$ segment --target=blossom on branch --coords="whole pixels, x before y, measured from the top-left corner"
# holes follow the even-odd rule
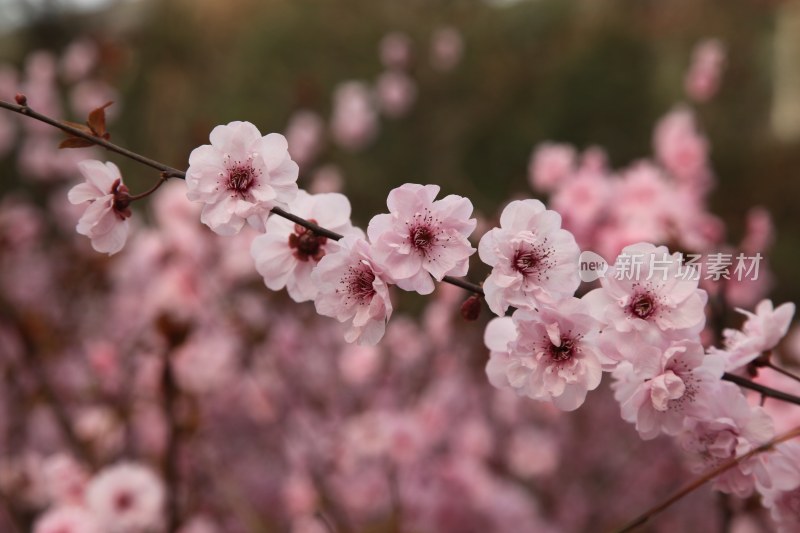
[[[763,353],[772,350],[786,334],[793,318],[796,306],[792,303],[785,303],[775,308],[770,300],[764,299],[757,305],[754,313],[741,309],[736,310],[748,317],[741,330],[731,329],[725,329],[723,333],[725,349],[715,351],[724,355],[726,362],[726,370],[734,370],[743,366],[754,360]]]
[[[707,300],[707,293],[698,288],[698,280],[694,270],[682,264],[680,254],[670,254],[665,246],[657,247],[647,243],[639,243],[624,248],[614,264],[601,279],[601,287],[590,292],[583,298],[597,318],[619,332],[630,334],[636,333],[651,340],[668,337],[676,340],[696,337],[705,325],[704,307]]]
[[[401,289],[430,295],[434,288],[432,277],[440,282],[445,275],[464,276],[468,269],[468,259],[476,250],[469,244],[468,237],[477,226],[477,220],[470,217],[472,213],[472,203],[464,197],[453,195],[434,201],[440,189],[437,185],[406,184],[391,191],[387,200],[390,213],[377,215],[369,222],[368,233],[374,257]]]
[[[200,220],[219,235],[232,235],[238,233],[246,222],[261,231],[272,207],[286,208],[297,193],[298,166],[289,156],[287,140],[280,134],[272,133],[262,137],[258,129],[249,122],[234,121],[228,124],[215,127],[210,134],[211,144],[195,148],[190,155],[186,178],[188,199],[204,203]]]
[[[389,295],[388,286],[390,279],[372,257],[369,244],[362,238],[350,234],[339,241],[339,249],[322,257],[311,275],[311,280],[318,290],[315,300],[315,306],[318,313],[335,318],[348,326],[345,336],[346,342],[355,342],[359,344],[374,345],[383,337],[387,323],[392,313],[392,306]]]
[[[90,203],[77,224],[77,232],[90,238],[92,246],[96,251],[112,255],[121,250],[125,243],[129,232],[130,200],[127,187],[122,182],[122,178],[118,167],[110,162],[103,163],[95,160],[88,160],[79,162],[78,166],[86,181],[73,187],[68,194],[69,201],[73,204]]]
[[[622,361],[613,374],[616,381],[613,385],[615,397],[620,404],[623,419],[634,424],[641,437],[646,440],[652,439],[662,432],[672,436],[680,432],[687,417],[705,418],[709,416],[708,402],[704,401],[713,389],[712,385],[719,382],[723,372],[721,356],[706,355],[702,346],[698,342],[683,340],[672,342],[664,346],[641,343],[635,348],[639,355],[635,359]]]
[[[573,411],[583,404],[588,391],[593,390],[600,384],[602,374],[601,357],[596,342],[601,325],[590,316],[582,301],[575,298],[567,298],[551,306],[539,306],[537,310],[518,309],[513,316],[513,323],[516,327],[517,335],[510,341],[513,331],[506,318],[491,322],[484,340],[492,352],[487,372],[493,385],[512,388],[517,394],[544,401],[552,401],[555,406],[564,411]],[[501,345],[507,340],[505,351]]]
[[[150,469],[136,463],[118,463],[103,470],[92,479],[87,488],[86,500],[88,506],[104,530],[111,533],[135,533],[160,529],[164,518],[165,489],[162,483]]]
[[[771,439],[774,434],[772,419],[763,408],[750,405],[739,387],[731,383],[721,381],[713,385],[713,393],[704,395],[703,399],[708,407],[706,415],[702,418],[689,417],[684,423],[685,430],[677,436],[684,450],[690,452],[690,468],[696,473],[704,472],[736,457],[741,456]],[[722,492],[731,493],[743,498],[751,494],[755,485],[754,470],[763,475],[762,456],[757,455],[724,472],[714,480],[714,488]]]
[[[483,286],[487,303],[494,314],[503,315],[510,306],[530,308],[539,303],[553,302],[574,295],[580,283],[578,272],[578,259],[580,251],[572,234],[561,228],[561,218],[555,211],[547,210],[539,200],[512,201],[502,212],[500,220],[501,227],[492,229],[481,238],[478,249],[481,260],[494,268]]]
[[[267,287],[274,291],[286,287],[291,298],[298,302],[313,300],[319,289],[311,280],[312,271],[326,254],[338,248],[338,242],[316,234],[311,230],[280,217],[271,217],[266,224],[266,233],[255,238],[252,243],[251,250],[257,271],[261,274]],[[356,233],[363,236],[363,232],[354,228],[350,222],[351,206],[346,197],[338,193],[329,193],[312,195],[300,190],[297,196],[289,205],[290,212],[325,228],[340,234],[351,234]]]

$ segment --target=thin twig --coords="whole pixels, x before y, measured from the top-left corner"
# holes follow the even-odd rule
[[[179,170],[121,147],[101,137],[89,134],[77,128],[58,120],[37,112],[27,105],[19,105],[0,100],[0,107],[21,114],[50,125],[68,133],[73,136],[85,139],[95,144],[145,165],[167,173],[174,177],[185,178],[185,172]]]
[[[776,365],[769,361],[762,365],[765,366],[791,379],[795,381],[800,382],[800,376],[786,370]]]
[[[161,173],[160,179],[156,183],[156,184],[146,191],[137,195],[133,195],[128,198],[129,201],[134,201],[139,200],[148,196],[154,193],[164,183],[169,179],[170,173],[165,171]]]
[[[760,393],[764,396],[794,404],[800,405],[800,397],[756,383],[743,377],[725,372],[722,377],[723,380],[729,381],[743,387]]]
[[[719,475],[736,466],[742,462],[758,454],[770,451],[777,445],[800,435],[800,425],[791,430],[762,445],[757,447],[741,456],[733,458],[710,470],[681,489],[657,505],[651,508],[621,528],[617,530],[617,533],[625,533],[646,522],[652,517],[665,509],[680,499]]]
[[[186,173],[121,147],[103,138],[93,135],[43,114],[37,112],[27,105],[19,105],[0,100],[0,107],[4,108],[40,121],[62,130],[76,137],[82,138],[109,150],[156,169],[162,171],[161,179],[150,191],[131,197],[131,201],[145,197],[153,192],[168,178],[172,177],[182,179],[186,179]],[[315,234],[339,241],[343,236],[286,211],[278,207],[274,207],[270,210],[274,214],[291,221],[314,232]],[[442,281],[482,296],[483,290],[480,285],[458,278],[450,276],[445,276]]]

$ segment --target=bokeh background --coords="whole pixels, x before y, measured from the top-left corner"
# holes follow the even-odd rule
[[[336,163],[345,177],[345,192],[358,207],[353,216],[361,224],[383,208],[386,191],[406,181],[440,183],[445,191],[469,196],[479,210],[491,216],[510,195],[531,193],[526,179],[528,158],[534,145],[546,139],[605,148],[613,166],[619,167],[650,154],[653,124],[685,96],[682,82],[694,44],[711,36],[722,40],[729,53],[719,96],[696,108],[699,124],[711,142],[713,167],[720,183],[711,196],[712,209],[727,222],[732,243],[741,235],[745,210],[762,204],[774,215],[778,236],[772,262],[782,300],[800,300],[800,282],[795,274],[800,255],[800,211],[795,206],[800,194],[800,39],[798,2],[770,0],[675,0],[667,2],[640,0],[415,0],[403,1],[230,0],[223,3],[200,0],[145,0],[110,2],[72,2],[7,0],[0,4],[7,27],[0,39],[0,59],[19,64],[31,49],[62,50],[75,36],[88,34],[103,44],[102,76],[121,92],[120,115],[114,127],[115,140],[182,169],[192,148],[205,142],[212,126],[234,120],[251,120],[264,131],[283,131],[294,109],[309,108],[327,118],[335,85],[347,79],[375,80],[381,71],[377,45],[386,33],[399,30],[410,35],[414,49],[413,74],[418,84],[418,101],[403,119],[383,121],[377,141],[354,155],[329,143],[318,163]],[[454,25],[464,36],[463,62],[450,73],[432,70],[428,51],[435,28]],[[143,170],[121,160],[128,181],[135,185],[153,180]]]

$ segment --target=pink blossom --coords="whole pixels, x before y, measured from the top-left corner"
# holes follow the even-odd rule
[[[407,34],[399,32],[392,32],[386,34],[381,40],[379,46],[379,56],[384,67],[395,69],[404,69],[409,67],[411,60],[412,45],[411,40]]]
[[[727,329],[723,331],[725,350],[719,350],[726,358],[725,370],[733,370],[741,367],[754,360],[760,355],[773,349],[786,334],[793,318],[796,306],[792,303],[785,303],[774,309],[771,300],[763,300],[755,307],[755,313],[737,308],[737,311],[745,315],[747,319],[741,330]]]
[[[477,224],[476,219],[471,219],[472,205],[468,199],[455,195],[450,195],[440,200],[433,201],[440,189],[437,185],[406,184],[389,192],[387,204],[391,213],[377,215],[369,222],[368,235],[371,242],[375,259],[385,268],[386,272],[403,290],[416,291],[422,294],[430,294],[434,288],[432,277],[440,282],[445,275],[462,276],[467,274],[469,257],[476,251],[469,243],[468,238]]]
[[[181,389],[189,393],[198,395],[215,391],[231,382],[235,376],[239,346],[236,341],[237,337],[233,332],[225,331],[206,331],[190,338],[170,355],[170,363],[174,370],[176,380]]]
[[[572,234],[561,228],[561,218],[555,211],[547,210],[539,200],[512,201],[503,211],[500,218],[501,227],[490,230],[480,239],[479,254],[482,261],[492,267],[492,271],[483,286],[487,303],[494,313],[502,316],[510,306],[530,308],[541,302],[550,302],[573,295],[579,286],[578,265],[579,249]]]
[[[75,506],[61,506],[50,509],[37,520],[33,527],[33,533],[102,533],[103,530],[90,512],[81,507]]]
[[[322,147],[325,124],[318,114],[309,110],[300,110],[293,113],[289,120],[286,131],[286,136],[290,156],[301,167],[311,164]]]
[[[266,286],[273,290],[279,290],[286,287],[291,298],[298,302],[313,300],[319,288],[311,281],[311,273],[322,257],[339,247],[336,241],[318,235],[307,229],[281,217],[271,217],[266,223],[266,233],[255,238],[251,246],[251,252],[257,271],[263,276]],[[338,193],[311,195],[301,190],[289,206],[289,211],[296,215],[337,233],[364,235],[360,231],[355,229],[350,222],[351,207],[346,197]]]
[[[190,155],[186,179],[189,200],[204,203],[200,220],[219,235],[232,235],[239,232],[246,221],[256,229],[263,230],[265,220],[273,207],[286,208],[297,193],[298,166],[289,156],[287,140],[281,135],[273,133],[263,137],[255,126],[248,122],[237,121],[215,127],[210,134],[211,144],[195,148]]]
[[[87,489],[87,505],[97,519],[104,531],[111,533],[142,533],[160,528],[163,522],[163,510],[165,498],[165,491],[162,483],[150,469],[139,464],[122,462],[106,468],[96,475],[91,481]]]
[[[99,56],[99,51],[97,45],[88,38],[79,38],[69,44],[63,54],[60,61],[60,67],[63,77],[69,82],[75,82],[88,76],[97,63]]]
[[[392,311],[388,288],[389,279],[372,257],[369,244],[360,237],[350,235],[339,241],[340,247],[335,251],[324,256],[312,273],[311,278],[313,284],[317,286],[318,292],[315,298],[315,306],[318,313],[335,318],[348,326],[345,335],[345,341],[369,345],[374,345],[382,338]]]
[[[130,202],[127,188],[123,183],[118,167],[111,162],[103,163],[92,159],[79,163],[79,168],[86,181],[72,188],[67,195],[71,204],[90,203],[77,224],[77,233],[90,237],[93,249],[111,255],[120,251],[126,242],[129,230]]]
[[[344,178],[341,170],[336,164],[328,164],[319,167],[314,171],[308,191],[313,194],[340,192],[343,190],[344,182]]]
[[[373,346],[347,345],[342,351],[339,357],[339,371],[343,379],[348,385],[355,386],[363,385],[369,382],[378,372],[384,360],[381,352],[377,347]]]
[[[657,247],[645,242],[626,247],[601,279],[601,287],[590,292],[583,298],[597,318],[619,332],[636,332],[649,338],[668,336],[675,339],[690,338],[699,334],[705,324],[704,306],[707,300],[706,292],[697,288],[698,280],[681,263],[680,254],[670,255],[666,247]]]
[[[462,35],[460,31],[453,27],[445,26],[435,30],[432,36],[431,47],[431,63],[434,68],[441,71],[449,71],[456,67],[461,60],[463,55],[464,43]]]
[[[599,222],[603,218],[610,206],[609,201],[612,197],[612,182],[605,176],[595,172],[581,172],[575,178],[564,183],[551,197],[548,205],[562,216],[564,228],[575,234],[578,241],[582,243],[588,241],[596,230]]]
[[[530,158],[528,170],[528,176],[531,186],[534,190],[548,193],[556,190],[564,184],[576,171],[577,155],[575,150],[571,145],[546,142],[537,146]]]
[[[712,393],[703,395],[703,401],[707,402],[708,412],[701,418],[688,417],[685,423],[685,429],[678,437],[683,448],[690,453],[690,466],[695,473],[700,473],[720,465],[729,460],[747,453],[756,447],[770,440],[774,434],[772,420],[763,408],[750,406],[740,388],[732,383],[720,382],[715,385]],[[752,493],[755,482],[753,470],[759,468],[760,456],[738,464],[714,479],[714,489],[727,493],[732,493],[743,499]]]
[[[748,209],[746,217],[746,232],[739,246],[742,251],[747,254],[754,254],[760,252],[764,252],[772,246],[775,238],[775,230],[773,221],[769,212],[766,208],[759,206]]]
[[[64,454],[58,454],[47,458],[42,466],[42,472],[45,485],[49,493],[51,502],[58,504],[70,504],[79,505],[83,502],[84,490],[89,477],[84,467],[75,461],[71,456]]]
[[[655,127],[653,141],[656,157],[663,164],[667,170],[680,180],[687,182],[699,182],[701,185],[708,180],[708,142],[697,130],[693,113],[688,107],[677,107],[662,118]]]
[[[698,102],[704,102],[710,100],[717,92],[719,88],[721,73],[725,63],[726,53],[724,45],[718,39],[707,39],[698,43],[693,50],[691,62],[684,81],[685,90],[689,97]]]
[[[331,132],[333,139],[338,145],[347,150],[356,151],[363,149],[374,139],[377,133],[379,124],[373,96],[371,91],[365,83],[358,81],[351,81],[340,84],[335,90],[333,96],[333,108],[330,123]]]
[[[384,114],[389,117],[396,118],[404,116],[410,109],[416,98],[417,90],[415,82],[408,75],[401,71],[393,70],[388,70],[381,74],[376,83],[376,94],[378,102]]]
[[[777,446],[776,451],[767,455],[767,468],[770,476],[776,482],[770,487],[759,487],[762,497],[762,503],[770,512],[772,518],[777,524],[779,533],[795,533],[800,527],[800,445],[796,442],[787,442]]]
[[[489,382],[498,389],[510,389],[511,387],[506,370],[510,362],[510,346],[517,338],[518,334],[516,325],[511,317],[496,317],[489,322],[484,332],[484,343],[490,351],[490,357],[486,367],[486,372]]]
[[[569,411],[577,409],[584,402],[587,392],[596,389],[601,379],[601,356],[596,345],[596,338],[601,326],[589,314],[582,301],[575,298],[566,298],[551,305],[540,305],[536,311],[518,309],[512,317],[518,332],[515,340],[508,344],[508,356],[502,369],[509,386],[519,394],[543,401],[550,401],[561,410]],[[496,333],[508,334],[507,330]],[[502,322],[494,327],[500,329]]]
[[[559,443],[553,433],[530,427],[525,427],[514,431],[509,442],[506,453],[507,462],[512,472],[523,478],[531,478],[549,475],[555,471],[559,462]]]
[[[671,435],[677,434],[682,428],[687,417],[703,418],[708,412],[707,402],[701,401],[714,390],[713,385],[719,381],[722,375],[722,359],[714,355],[705,355],[702,345],[696,341],[672,341],[663,348],[654,344],[638,344],[639,360],[621,362],[613,374],[616,381],[612,386],[615,391],[615,397],[620,404],[623,419],[634,424],[641,437],[646,440],[654,438],[661,432]]]

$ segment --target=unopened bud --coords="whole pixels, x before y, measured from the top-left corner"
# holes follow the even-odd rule
[[[482,305],[480,296],[476,295],[472,295],[462,303],[460,311],[463,318],[468,321],[473,321],[477,320],[480,314]]]
[[[27,105],[27,96],[21,93],[17,93],[15,96],[15,100],[18,105],[25,106]]]

